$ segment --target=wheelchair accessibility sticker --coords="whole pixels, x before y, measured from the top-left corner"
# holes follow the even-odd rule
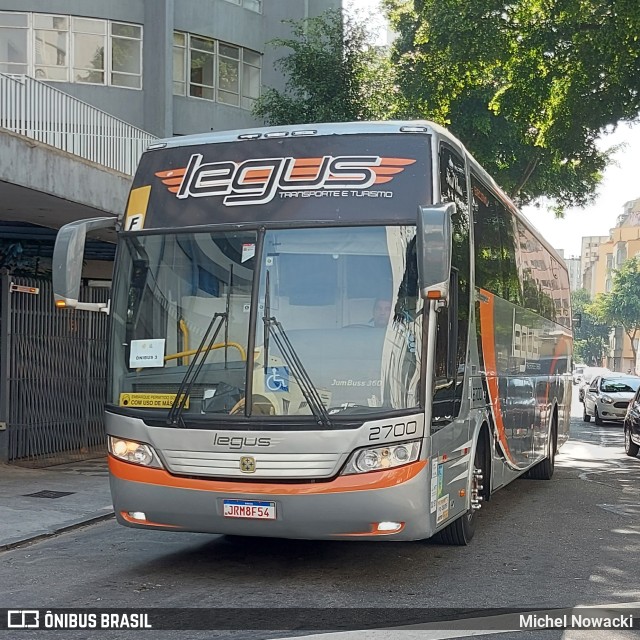
[[[265,387],[267,391],[276,392],[289,392],[289,368],[286,366],[280,366],[278,367],[267,367],[265,370]]]

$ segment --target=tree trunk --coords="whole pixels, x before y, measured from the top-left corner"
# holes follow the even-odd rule
[[[633,365],[632,370],[634,374],[636,373],[635,369],[637,358],[636,348],[634,343],[636,335],[638,331],[637,326],[632,333],[625,328],[625,334],[629,337],[632,350],[633,358]]]
[[[520,192],[524,187],[534,172],[537,167],[539,160],[538,156],[529,162],[524,172],[519,181],[510,193],[510,197],[513,199],[517,198]]]

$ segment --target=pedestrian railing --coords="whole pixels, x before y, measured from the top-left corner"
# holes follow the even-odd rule
[[[128,175],[133,175],[141,154],[156,137],[49,85],[24,75],[10,75],[0,73],[0,127],[30,138]]]

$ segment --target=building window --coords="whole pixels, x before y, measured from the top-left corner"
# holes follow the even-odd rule
[[[627,258],[627,242],[619,242],[616,251],[616,268],[620,268]]]
[[[91,18],[35,13],[0,12],[0,72],[29,75],[39,80],[97,84],[137,89],[142,88],[142,27],[138,25]]]
[[[240,91],[240,48],[233,46],[219,43],[218,96],[218,101],[222,103],[234,105],[239,105]]]
[[[185,95],[217,102],[250,110],[254,101],[260,96],[261,55],[257,52],[234,45],[195,35],[174,31],[173,60],[173,95]]]
[[[190,40],[189,54],[190,60],[190,74],[189,95],[193,97],[203,98],[209,100],[214,100],[215,55],[215,41],[213,40],[192,36]]]
[[[33,18],[34,30],[34,61],[35,65],[34,74],[37,79],[68,81],[69,57],[69,20],[67,16],[60,16],[41,14],[34,14]]]
[[[74,81],[80,83],[105,84],[105,57],[107,40],[106,21],[81,18],[72,18],[72,29],[74,54],[73,59],[73,73]]]
[[[243,53],[242,93],[242,107],[246,109],[251,109],[255,100],[260,96],[261,76],[261,54],[245,49],[244,48]]]
[[[261,12],[262,6],[262,0],[226,0],[226,1],[236,5],[242,6],[247,9],[256,12]]]
[[[140,89],[142,72],[142,29],[139,25],[111,22],[111,85],[117,86]]]
[[[174,95],[185,95],[186,89],[186,62],[187,58],[186,51],[186,34],[178,32],[174,32],[173,37],[173,91]]]
[[[29,36],[28,23],[28,14],[24,13],[0,12],[0,72],[12,74],[24,74],[28,73],[28,40]]]

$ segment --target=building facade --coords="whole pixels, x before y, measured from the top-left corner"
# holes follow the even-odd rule
[[[315,16],[330,8],[341,8],[342,0],[150,0],[82,0],[0,0],[0,72],[30,76],[52,85],[131,124],[159,137],[247,127],[259,124],[251,114],[251,108],[263,86],[283,87],[284,79],[274,67],[274,62],[285,53],[266,44],[274,38],[290,36],[290,26],[283,21]]]
[[[569,258],[564,256],[564,250],[560,249],[555,249],[563,259],[567,267],[569,275],[570,287],[571,291],[575,291],[582,288],[581,269],[581,261],[580,257],[573,257]]]
[[[599,258],[598,249],[600,245],[608,240],[609,236],[584,236],[581,243],[580,274],[581,288],[584,288],[589,294],[592,299],[596,293],[596,268]]]
[[[623,213],[618,218],[616,226],[611,230],[609,236],[605,238],[593,249],[590,261],[591,292],[592,297],[600,293],[608,293],[612,288],[615,271],[621,267],[626,260],[640,255],[640,198],[624,204]],[[616,327],[610,334],[609,350],[604,365],[613,370],[622,372],[635,371],[636,365],[630,340],[624,331],[622,327]],[[583,243],[588,239],[583,237]]]

